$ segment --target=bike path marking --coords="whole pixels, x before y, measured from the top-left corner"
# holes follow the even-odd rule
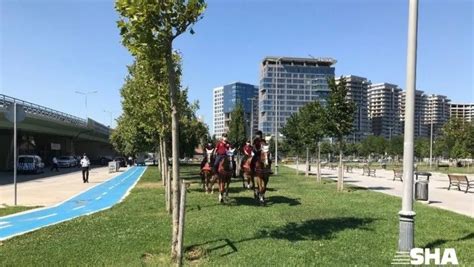
[[[111,179],[89,189],[63,202],[51,207],[42,208],[5,216],[0,218],[0,241],[4,240],[49,226],[73,219],[81,216],[88,215],[110,208],[124,199],[129,194],[130,190],[134,187],[145,171],[147,167],[133,167]]]

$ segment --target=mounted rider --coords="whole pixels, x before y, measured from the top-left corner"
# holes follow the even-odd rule
[[[256,136],[253,141],[253,156],[251,162],[251,166],[250,166],[253,173],[255,173],[255,166],[257,161],[260,157],[261,151],[263,145],[267,145],[265,139],[263,138],[263,134],[260,130],[256,132]]]
[[[242,161],[241,162],[241,169],[243,169],[245,164],[246,164],[247,160],[252,157],[252,154],[253,148],[250,140],[247,140],[245,144],[242,149],[243,157]]]
[[[217,173],[218,171],[218,167],[220,163],[227,155],[227,153],[230,147],[230,145],[227,140],[227,134],[225,133],[223,133],[221,138],[216,144],[214,152],[215,158],[213,169],[214,173]]]
[[[206,164],[207,162],[209,165],[209,167],[212,167],[212,163],[213,157],[209,158],[208,155],[213,153],[214,148],[212,144],[212,143],[208,142],[204,147],[203,154],[203,159],[201,163],[201,173],[202,175],[202,170]]]

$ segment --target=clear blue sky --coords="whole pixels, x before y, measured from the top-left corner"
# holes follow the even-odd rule
[[[189,87],[191,100],[199,99],[201,107],[200,113],[212,128],[212,88],[236,81],[258,84],[259,76],[259,63],[263,57],[271,55],[305,57],[309,54],[316,57],[327,56],[337,59],[336,75],[352,74],[368,77],[373,83],[390,82],[405,88],[406,43],[408,0],[366,0],[326,1],[214,0],[209,2],[204,17],[195,27],[196,34],[184,36],[177,40],[176,46],[183,54],[183,85]],[[126,65],[133,61],[128,52],[121,44],[116,24],[117,17],[113,1],[96,0],[0,0],[0,93],[16,97],[82,117],[86,114],[83,97],[73,92],[77,90],[87,91],[96,90],[100,92],[89,98],[88,116],[109,125],[110,116],[102,110],[113,110],[116,117],[121,111],[119,90],[126,74]],[[418,65],[417,87],[425,92],[448,95],[454,102],[474,102],[473,68],[474,6],[472,0],[420,0],[419,14]]]

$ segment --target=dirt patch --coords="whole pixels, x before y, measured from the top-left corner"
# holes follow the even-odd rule
[[[158,183],[144,182],[146,183],[141,183],[137,184],[136,188],[149,188],[151,189],[160,188],[163,186],[159,183]]]
[[[199,246],[193,246],[188,248],[187,248],[185,252],[185,258],[192,263],[196,263],[200,260],[204,258],[207,254],[207,250]]]

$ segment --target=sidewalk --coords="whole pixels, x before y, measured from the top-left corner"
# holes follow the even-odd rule
[[[429,201],[428,205],[462,214],[474,218],[474,190],[471,189],[467,194],[452,187],[448,192],[449,181],[446,174],[438,173],[434,172],[430,179],[429,186]],[[390,195],[400,197],[402,196],[403,184],[400,180],[393,181],[393,171],[377,169],[375,177],[362,176],[362,169],[354,168],[352,173],[344,173],[344,182],[349,184]],[[322,177],[337,180],[337,169],[333,170],[326,168],[321,168]],[[311,169],[311,175],[315,175],[316,171],[316,167],[312,164]],[[305,165],[298,165],[298,169],[304,173]],[[296,169],[296,165],[285,165],[291,168]],[[468,177],[473,177],[468,175]]]
[[[17,204],[21,206],[51,206],[61,202],[100,183],[101,183],[121,173],[108,173],[108,167],[99,167],[95,168],[92,168],[89,173],[89,183],[82,183],[82,173],[79,168],[75,171],[50,177],[45,177],[23,182],[17,184]],[[12,206],[14,203],[14,184],[7,184],[5,185],[0,185],[0,208],[7,206]],[[121,172],[126,171],[122,167]]]

